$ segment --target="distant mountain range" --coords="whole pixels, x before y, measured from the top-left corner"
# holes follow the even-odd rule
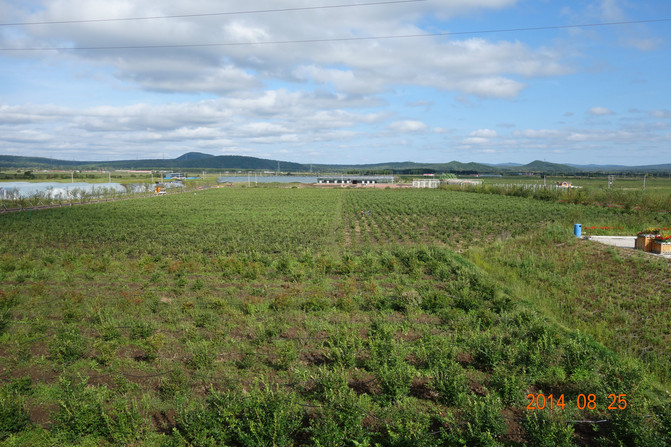
[[[386,163],[351,165],[314,164],[308,165],[291,162],[265,159],[245,156],[225,155],[216,156],[197,152],[190,152],[174,159],[158,159],[103,161],[72,161],[35,157],[0,155],[0,169],[75,169],[79,170],[96,169],[181,170],[244,170],[293,172],[297,173],[316,172],[354,172],[409,174],[450,172],[460,174],[512,174],[517,173],[562,174],[599,173],[606,174],[629,173],[671,173],[671,163],[656,165],[639,166],[558,164],[537,160],[525,165],[510,163],[498,164],[464,163],[456,161],[445,163],[391,162]]]

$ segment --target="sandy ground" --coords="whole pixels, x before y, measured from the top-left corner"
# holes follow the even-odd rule
[[[586,239],[604,244],[618,247],[628,249],[635,250],[635,244],[636,236],[587,236]],[[671,255],[660,255],[652,253],[646,253],[655,256],[665,257],[663,258],[671,259]],[[644,253],[643,251],[640,252]]]

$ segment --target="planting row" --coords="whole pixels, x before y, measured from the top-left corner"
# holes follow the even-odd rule
[[[642,366],[621,359],[588,337],[559,328],[522,304],[469,262],[444,248],[420,247],[368,251],[336,257],[285,256],[265,266],[262,258],[240,262],[236,256],[212,259],[207,268],[175,259],[142,258],[127,266],[113,260],[104,268],[90,262],[48,267],[60,273],[51,277],[32,275],[18,282],[15,275],[3,287],[2,392],[3,437],[22,444],[139,443],[154,445],[347,445],[345,439],[363,444],[480,445],[537,445],[543,438],[557,445],[573,445],[586,439],[579,421],[600,421],[589,436],[608,446],[624,440],[647,445],[661,445],[669,439],[668,403],[649,386]],[[527,394],[564,395],[568,402],[576,402],[580,395],[600,397],[595,407],[530,410]],[[609,394],[626,395],[627,409],[608,409]],[[124,288],[117,285],[124,276],[129,279]],[[248,274],[256,261],[256,274]]]

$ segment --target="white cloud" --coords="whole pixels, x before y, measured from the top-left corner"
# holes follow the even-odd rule
[[[399,121],[393,122],[388,125],[388,129],[397,132],[421,132],[425,131],[429,128],[425,123],[418,121],[407,120],[405,121]]]
[[[625,19],[625,15],[621,6],[619,0],[601,0],[600,6],[603,19],[607,21],[620,21]]]
[[[663,110],[654,110],[650,112],[650,116],[657,118],[667,119],[671,119],[671,110],[665,109],[661,109]]]
[[[365,79],[358,78],[354,71],[342,69],[330,69],[317,66],[313,65],[299,67],[292,72],[298,79],[306,81],[311,80],[320,84],[331,84],[335,87],[337,91],[353,94],[364,94],[375,93],[383,89],[382,78],[376,82],[369,79]]]
[[[557,32],[480,34],[478,37],[454,34],[433,37],[339,41],[341,38],[446,33],[479,28],[471,18],[481,18],[493,27],[507,27],[498,21],[504,8],[524,7],[516,0],[443,0],[267,14],[225,15],[0,29],[0,46],[93,46],[187,45],[183,47],[8,53],[0,58],[0,146],[14,153],[66,154],[68,158],[133,158],[165,151],[167,157],[194,149],[209,153],[292,154],[291,158],[314,157],[314,162],[433,155],[439,162],[447,154],[456,159],[487,151],[505,156],[563,149],[568,153],[595,147],[669,147],[670,117],[660,76],[649,75],[650,70],[664,73],[666,47],[653,26],[604,27]],[[253,5],[235,7],[214,0],[0,0],[0,14],[5,22],[173,15],[278,8],[276,0],[255,0]],[[566,8],[566,23],[626,19],[634,4],[627,0],[593,0]],[[639,52],[636,66],[611,59],[613,51],[602,51],[606,45],[626,46]],[[592,76],[580,77],[582,91],[589,91],[591,104],[558,77],[592,68]],[[638,99],[659,90],[658,102],[632,117],[632,112],[617,112],[617,120],[604,118],[615,112],[644,107]],[[597,96],[603,91],[595,83],[612,76],[612,87],[631,93],[614,97]],[[570,96],[573,110],[587,110],[583,124],[572,112],[562,116]],[[471,151],[457,155],[446,148],[472,144]],[[551,23],[554,18],[543,8],[541,18]],[[645,92],[633,79],[646,79]],[[262,44],[262,42],[306,41],[302,43]],[[192,44],[222,43],[214,46],[187,46]],[[314,6],[305,0],[295,4]]]
[[[568,72],[561,62],[562,56],[547,49],[535,50],[519,42],[491,42],[483,38],[459,39],[426,38],[262,45],[236,45],[242,43],[296,41],[319,39],[421,34],[427,31],[412,23],[426,17],[450,17],[472,10],[500,9],[515,6],[517,0],[460,0],[393,5],[263,14],[228,15],[209,17],[186,17],[175,19],[85,23],[62,26],[26,27],[24,37],[33,41],[32,46],[69,46],[84,47],[107,46],[180,45],[220,43],[232,45],[206,47],[146,48],[72,52],[71,57],[113,67],[118,78],[138,85],[147,90],[166,92],[204,92],[220,94],[261,88],[269,82],[311,82],[330,85],[337,91],[361,95],[377,93],[396,85],[421,85],[438,89],[460,91],[481,97],[514,98],[525,85],[511,77],[517,75],[529,78],[560,75]],[[88,0],[44,0],[42,8],[33,13],[26,10],[21,20],[29,21],[156,16],[194,13],[194,3],[183,0],[132,2],[125,0],[92,1]],[[216,12],[226,10],[219,1],[198,1],[198,12]],[[237,10],[277,8],[276,2],[260,0],[252,7],[238,7]]]
[[[561,134],[560,131],[553,129],[524,129],[526,130],[516,131],[512,134],[517,137],[527,138],[534,139],[541,139],[556,138]]]
[[[497,136],[497,132],[495,130],[487,129],[481,129],[474,131],[469,134],[470,137],[489,138],[494,138]]]
[[[0,106],[0,144],[7,153],[17,153],[37,142],[44,142],[37,151],[40,155],[58,158],[75,158],[87,160],[113,157],[131,159],[146,153],[148,158],[155,158],[157,153],[167,152],[169,156],[177,156],[190,150],[199,150],[217,154],[222,148],[234,147],[243,153],[260,155],[252,149],[255,145],[284,144],[301,147],[317,142],[348,141],[361,136],[355,129],[359,125],[375,125],[390,118],[388,113],[374,112],[357,113],[356,109],[379,104],[375,101],[339,95],[272,90],[197,102],[154,104],[140,103],[122,107],[104,106],[82,109],[63,107],[32,105],[20,106]],[[428,129],[425,123],[408,121],[397,124],[399,129],[405,126],[405,131],[419,131]]]
[[[663,40],[656,38],[629,37],[624,37],[619,39],[620,46],[634,48],[644,52],[652,51],[657,49],[664,44]]]
[[[490,139],[489,138],[475,137],[468,137],[470,138],[465,138],[462,143],[469,144],[473,144],[477,145],[489,143]]]
[[[598,107],[593,107],[588,110],[588,113],[593,116],[598,116],[613,115],[614,113],[609,109],[605,107],[596,106]]]

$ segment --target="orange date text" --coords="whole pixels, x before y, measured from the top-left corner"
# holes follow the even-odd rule
[[[543,410],[547,409],[552,410],[558,408],[565,409],[567,405],[564,394],[555,395],[553,394],[546,395],[529,393],[526,397],[530,401],[526,408],[528,410]],[[582,410],[586,409],[594,411],[597,407],[597,396],[594,394],[579,394],[576,398],[575,404],[578,409]],[[626,394],[618,394],[610,393],[607,399],[607,410],[625,410],[627,406]]]

